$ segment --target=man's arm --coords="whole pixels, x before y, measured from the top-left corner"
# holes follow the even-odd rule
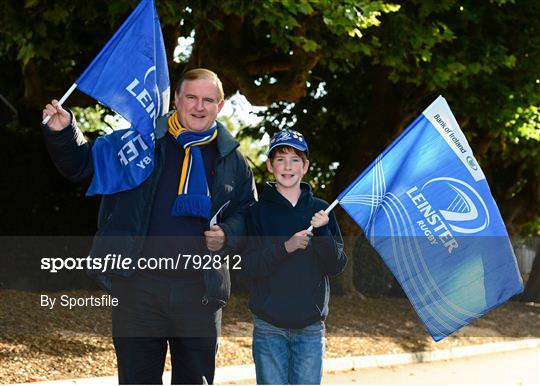
[[[244,158],[240,156],[240,165],[236,175],[240,183],[237,189],[235,207],[230,209],[234,210],[223,222],[218,224],[223,231],[225,236],[225,249],[234,251],[239,246],[238,237],[246,235],[245,217],[247,214],[249,206],[255,201],[256,193],[256,188],[252,172]]]
[[[91,156],[91,144],[85,139],[83,134],[77,126],[76,120],[71,112],[61,107],[55,99],[43,109],[43,118],[49,116],[51,117],[47,125],[42,125],[43,133],[48,151],[55,165],[63,176],[72,181],[78,182],[83,181],[89,181],[93,174],[93,164]]]

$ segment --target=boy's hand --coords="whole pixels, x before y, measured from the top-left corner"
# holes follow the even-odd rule
[[[212,225],[209,231],[205,231],[204,234],[206,238],[206,243],[207,247],[210,251],[215,252],[220,251],[224,246],[226,237],[222,229],[217,225]]]
[[[315,228],[318,228],[327,225],[329,222],[329,217],[327,213],[323,210],[319,210],[321,211],[315,213],[311,220],[310,224]]]
[[[285,248],[289,254],[299,249],[306,249],[309,243],[310,237],[314,236],[311,231],[303,230],[296,233],[288,240],[284,244]]]

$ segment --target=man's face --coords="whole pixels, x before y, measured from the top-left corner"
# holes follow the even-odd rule
[[[175,105],[180,122],[189,130],[198,132],[208,130],[213,124],[225,101],[219,99],[218,89],[215,83],[209,79],[197,79],[195,80],[187,80],[183,82],[181,88],[175,94]]]

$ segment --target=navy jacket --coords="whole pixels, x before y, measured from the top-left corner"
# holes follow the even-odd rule
[[[314,236],[305,250],[298,250],[290,254],[285,250],[284,243],[294,234],[309,227],[311,219],[315,212],[328,207],[326,202],[313,196],[309,185],[302,183],[299,201],[294,206],[276,190],[275,185],[267,183],[259,201],[251,205],[247,218],[248,239],[246,251],[242,256],[242,272],[251,279],[250,309],[258,317],[278,327],[285,328],[302,328],[326,318],[328,311],[329,291],[329,276],[336,275],[343,271],[347,261],[343,248],[343,242],[339,227],[332,212],[328,226],[313,229]]]
[[[91,257],[102,257],[113,251],[134,259],[139,258],[147,234],[153,201],[165,157],[166,146],[164,137],[167,131],[167,117],[160,117],[156,125],[155,167],[150,177],[136,188],[110,195],[103,195],[98,216],[97,230],[90,253]],[[218,123],[218,133],[217,140],[218,155],[213,184],[209,187],[212,199],[212,217],[223,204],[230,200],[230,203],[222,215],[222,219],[219,223],[227,237],[227,244],[223,255],[236,249],[239,236],[245,235],[245,224],[244,217],[256,194],[252,173],[246,161],[237,150],[238,143],[222,125]],[[47,126],[43,127],[47,147],[53,161],[61,173],[70,180],[78,182],[91,180],[93,173],[91,143],[87,141],[72,118],[72,124],[61,131],[52,131]],[[230,277],[225,265],[218,270],[203,270],[206,294],[201,302],[217,307],[225,305],[230,295]],[[109,275],[96,274],[96,279],[103,288],[110,291],[111,287],[111,279]],[[133,275],[133,270],[112,272],[125,276]]]

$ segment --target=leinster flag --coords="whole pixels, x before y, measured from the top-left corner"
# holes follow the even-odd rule
[[[94,176],[86,195],[109,194],[134,188],[146,180],[153,170],[154,162],[154,132],[156,119],[168,111],[169,99],[169,79],[165,49],[159,21],[153,0],[142,0],[123,24],[76,82],[77,88],[111,108],[131,123],[131,130],[116,131],[111,134],[97,139],[92,148]]]
[[[445,99],[440,96],[338,197],[339,203],[358,224],[398,280],[420,318],[436,342],[473,321],[520,292],[523,288],[515,257],[503,222],[484,175],[477,162]]]

